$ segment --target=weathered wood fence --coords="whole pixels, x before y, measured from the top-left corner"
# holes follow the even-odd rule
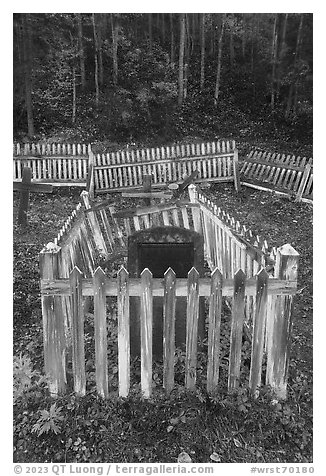
[[[43,279],[41,283],[45,337],[46,372],[50,379],[50,390],[52,394],[64,392],[66,385],[65,351],[66,347],[65,323],[61,297],[71,297],[71,329],[74,390],[78,395],[86,395],[86,385],[84,335],[83,296],[94,296],[96,384],[98,393],[104,397],[109,396],[108,379],[106,310],[106,296],[116,296],[118,309],[118,330],[119,394],[122,398],[129,394],[130,380],[129,296],[139,296],[141,304],[141,388],[145,398],[150,398],[152,391],[152,354],[153,296],[164,296],[164,327],[163,384],[166,391],[170,392],[174,386],[174,315],[175,303],[178,296],[187,296],[186,366],[185,371],[185,387],[190,390],[195,389],[197,366],[197,333],[199,296],[209,297],[208,355],[207,374],[207,389],[211,394],[218,389],[222,295],[233,297],[228,377],[228,390],[238,388],[241,379],[240,371],[245,298],[252,295],[256,301],[249,384],[252,394],[256,395],[261,383],[262,362],[265,340],[265,329],[267,329],[267,369],[266,383],[271,385],[281,398],[286,395],[286,383],[283,370],[288,365],[289,351],[288,346],[275,345],[275,339],[287,340],[287,325],[291,312],[285,302],[291,301],[296,289],[296,279],[279,279],[271,278],[263,268],[255,278],[246,279],[244,272],[239,269],[233,279],[225,279],[216,267],[210,278],[200,278],[196,269],[192,268],[187,279],[177,278],[171,268],[165,272],[164,279],[152,278],[152,273],[146,268],[139,278],[130,278],[124,267],[120,268],[116,279],[108,279],[101,268],[97,268],[92,279],[84,278],[80,270],[75,266],[68,279]],[[277,267],[289,270],[289,256],[293,257],[289,246],[279,250]],[[277,312],[268,304],[269,299],[278,300]]]
[[[267,354],[266,383],[271,385],[280,398],[285,398],[289,357],[291,329],[291,305],[297,282],[298,253],[288,244],[277,250],[242,226],[205,197],[198,187],[191,185],[189,189],[190,200],[117,211],[110,200],[93,205],[86,191],[82,192],[82,201],[63,226],[53,243],[44,248],[40,254],[41,288],[45,351],[45,367],[51,391],[54,395],[65,391],[65,357],[70,339],[72,339],[74,386],[76,393],[85,393],[85,376],[83,331],[84,307],[94,297],[94,318],[96,349],[96,377],[98,393],[107,396],[107,377],[104,304],[106,296],[117,296],[119,320],[119,395],[127,395],[129,387],[129,337],[127,331],[129,296],[139,296],[141,300],[142,344],[142,390],[147,398],[151,393],[151,347],[152,297],[156,295],[165,296],[166,342],[171,343],[171,327],[175,296],[188,296],[187,320],[188,324],[186,386],[192,389],[196,382],[193,371],[196,366],[196,330],[198,311],[198,296],[205,296],[209,299],[208,362],[208,391],[214,392],[218,384],[219,353],[219,330],[222,298],[231,302],[232,322],[230,349],[229,388],[235,388],[239,383],[243,323],[250,322],[247,328],[252,346],[251,391],[255,393],[260,384],[262,352]],[[185,227],[200,232],[204,237],[206,257],[212,273],[210,277],[200,278],[194,269],[186,279],[173,278],[173,272],[167,272],[164,279],[153,279],[149,270],[138,279],[129,279],[126,270],[120,269],[117,279],[105,277],[98,264],[103,257],[109,262],[114,260],[120,252],[126,254],[127,237],[135,231],[160,225]],[[167,390],[173,387],[172,348],[164,353],[164,385]]]
[[[91,153],[91,146],[84,144],[63,144],[59,143],[55,144],[33,143],[22,144],[14,144],[13,153],[13,173],[14,181],[20,181],[22,178],[22,172],[25,165],[32,169],[33,177],[33,182],[39,182],[50,183],[56,186],[66,185],[70,185],[86,187],[89,168],[89,157]]]
[[[103,154],[93,154],[90,144],[46,144],[42,143],[14,144],[13,155],[13,171],[14,181],[21,181],[24,164],[32,168],[34,182],[51,183],[56,186],[65,185],[85,186],[91,195],[143,187],[143,175],[152,175],[152,187],[163,187],[172,182],[181,183],[186,175],[190,175],[195,170],[199,171],[195,182],[234,182],[237,191],[241,184],[264,190],[272,190],[278,193],[293,196],[298,201],[312,202],[313,196],[313,164],[311,159],[257,150],[252,150],[244,161],[238,162],[238,152],[234,141],[216,141],[207,143],[185,144],[141,149],[127,148],[120,151]]]
[[[235,183],[236,190],[239,186],[238,153],[234,141],[218,141],[205,143],[172,145],[158,148],[136,149],[126,149],[121,151],[104,154],[97,154],[93,159],[94,180],[95,193],[103,193],[109,191],[117,191],[130,188],[142,187],[144,175],[152,174],[152,187],[158,187],[163,186],[171,182],[182,183],[185,176],[190,175],[193,171],[198,170],[197,182],[225,182],[230,181]]]
[[[258,189],[275,191],[281,194],[293,196],[296,201],[304,201],[311,202],[313,198],[313,165],[312,158],[309,159],[290,155],[281,154],[258,150],[252,150],[241,164],[240,168],[241,184]]]
[[[85,186],[92,196],[98,193],[111,192],[143,187],[143,175],[152,174],[152,187],[165,187],[169,182],[182,183],[186,175],[191,175],[192,171],[198,170],[197,182],[222,182],[234,181],[237,190],[239,186],[238,153],[234,141],[216,141],[205,143],[172,145],[156,148],[147,148],[139,149],[127,148],[120,151],[103,154],[93,154],[90,145],[80,144],[15,144],[13,153],[14,181],[19,181],[22,177],[22,171],[24,164],[32,168],[34,181],[51,183],[55,185],[76,185]]]

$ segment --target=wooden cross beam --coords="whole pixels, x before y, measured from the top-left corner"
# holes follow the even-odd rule
[[[138,198],[144,198],[144,201],[147,206],[150,206],[155,193],[163,193],[161,192],[153,192],[152,189],[152,175],[148,174],[144,174],[146,175],[143,175],[143,184],[142,191],[132,190],[121,193],[123,197]],[[157,197],[160,198],[166,198],[164,197]]]
[[[176,197],[180,196],[183,191],[192,183],[193,183],[196,178],[198,175],[198,170],[196,170],[192,172],[190,176],[186,177],[184,181],[180,184],[179,185],[174,183],[171,184],[167,187],[171,190],[173,190],[173,196]]]
[[[42,184],[32,183],[32,172],[31,168],[25,166],[23,169],[22,182],[13,182],[13,191],[20,191],[20,201],[18,215],[18,224],[23,226],[27,226],[27,216],[29,204],[29,193],[35,193],[39,192],[46,193],[52,193],[53,189],[53,186],[48,184]]]

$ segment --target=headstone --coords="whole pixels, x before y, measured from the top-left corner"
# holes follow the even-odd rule
[[[199,234],[191,230],[175,227],[164,227],[147,228],[128,237],[128,270],[131,277],[139,277],[144,268],[149,268],[155,278],[163,278],[165,271],[170,267],[175,271],[177,278],[186,278],[190,269],[194,266],[202,277],[204,262],[203,237]],[[161,362],[163,354],[163,297],[153,297],[153,359]],[[131,354],[132,358],[140,354],[140,299],[136,297],[130,297]],[[176,300],[175,347],[184,347],[186,340],[186,320],[187,298],[178,296]],[[205,324],[204,309],[202,299],[200,299],[198,334],[199,338],[204,338]]]

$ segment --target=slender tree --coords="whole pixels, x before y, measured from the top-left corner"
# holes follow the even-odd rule
[[[201,13],[201,26],[200,35],[201,55],[201,60],[200,79],[200,91],[203,91],[204,87],[205,77],[205,13]]]
[[[246,53],[246,45],[247,35],[246,28],[247,26],[246,15],[244,12],[242,15],[242,23],[243,29],[241,37],[242,53],[242,58],[245,59]]]
[[[235,21],[234,14],[230,14],[229,19],[228,17],[229,31],[229,52],[230,64],[231,68],[233,67],[234,63],[235,54],[234,47],[234,23]]]
[[[72,124],[75,124],[76,120],[76,79],[76,69],[77,68],[73,67],[72,74],[72,90],[73,88],[72,95],[73,99],[72,108]]]
[[[279,57],[278,61],[279,65],[277,73],[276,95],[277,99],[279,96],[280,92],[281,76],[282,66],[282,62],[285,56],[286,52],[286,33],[287,29],[288,13],[285,13],[284,16],[282,28],[282,33],[280,43],[279,53]]]
[[[104,76],[103,57],[102,46],[103,40],[102,36],[103,23],[102,14],[96,14],[97,18],[98,18],[97,25],[97,35],[98,53],[99,73],[99,83],[102,87],[103,86],[104,80]]]
[[[303,22],[304,16],[302,13],[300,16],[300,22],[298,32],[297,42],[296,51],[296,63],[298,63],[300,59],[300,52],[302,41],[302,36]],[[294,93],[293,110],[293,114],[296,115],[298,102],[298,95],[299,79],[299,75],[297,71],[296,79],[294,85]]]
[[[181,106],[183,102],[184,92],[184,64],[185,42],[185,35],[186,21],[185,14],[183,13],[181,14],[180,15],[180,35],[179,58],[179,65],[178,88],[178,105]]]
[[[112,38],[113,64],[113,82],[114,86],[117,86],[118,82],[118,38],[119,26],[117,22],[117,18],[111,13]]]
[[[175,61],[174,54],[175,47],[174,40],[174,36],[173,17],[173,13],[170,13],[170,32],[171,38],[170,45],[171,43],[170,57],[170,61],[173,66]]]
[[[288,119],[292,112],[296,112],[297,99],[298,77],[290,85],[285,116]],[[298,66],[299,57],[300,51],[300,47],[302,39],[303,13],[300,16],[300,20],[298,29],[296,45],[294,61],[293,67],[295,71]]]
[[[31,22],[30,14],[22,14],[23,47],[24,69],[25,95],[25,99],[27,118],[28,132],[28,136],[32,137],[35,133],[33,112],[32,93],[32,51]]]
[[[92,13],[92,19],[93,31],[94,41],[95,51],[94,55],[95,67],[94,73],[95,85],[95,99],[96,105],[98,108],[99,104],[99,77],[98,56],[98,42],[96,28],[96,24],[95,15],[96,14]]]
[[[150,12],[148,15],[148,24],[149,40],[149,46],[151,52],[152,50],[152,43],[153,39],[152,38],[152,15]]]
[[[82,15],[79,13],[77,13],[78,34],[79,56],[80,68],[81,82],[81,86],[83,90],[86,88],[86,75],[85,62],[85,58],[83,42],[83,36],[82,19]]]
[[[223,37],[225,26],[225,14],[223,14],[222,17],[222,21],[218,43],[218,49],[217,68],[216,81],[214,99],[214,103],[215,107],[217,106],[219,97],[220,89],[221,66],[222,64],[222,51]]]
[[[273,111],[275,104],[275,82],[277,55],[277,41],[278,37],[277,30],[277,14],[275,14],[274,20],[273,33],[272,42],[271,55],[272,67],[271,88],[271,108]]]
[[[189,71],[190,53],[191,49],[190,42],[191,42],[190,37],[190,27],[189,14],[186,13],[185,16],[185,39],[184,60],[184,70],[183,91],[183,98],[185,99],[187,98],[188,90],[188,77]]]

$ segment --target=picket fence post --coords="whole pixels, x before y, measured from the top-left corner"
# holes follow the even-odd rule
[[[292,322],[292,307],[293,295],[278,295],[270,299],[270,306],[267,319],[267,359],[266,384],[270,385],[279,399],[286,399],[287,393],[287,384],[291,340]],[[275,277],[284,280],[297,280],[298,272],[299,253],[288,243],[277,249],[275,268]]]
[[[309,163],[305,165],[305,167],[304,172],[302,178],[296,195],[295,202],[300,202],[303,194],[310,175],[311,169],[312,167],[310,163]]]
[[[41,299],[42,311],[45,373],[48,380],[50,394],[55,397],[65,392],[66,386],[66,365],[65,361],[66,357],[65,317],[63,306],[63,301],[60,296],[48,295],[42,295]],[[60,254],[61,248],[50,242],[41,252],[39,256],[40,272],[41,279],[48,280],[59,279]]]
[[[193,207],[192,206],[193,225],[196,232],[201,233],[202,229],[201,224],[200,209]],[[190,202],[194,203],[198,203],[197,196],[197,190],[196,185],[192,184],[188,186],[188,190],[189,198]]]
[[[88,145],[88,171],[86,185],[86,189],[89,193],[90,198],[94,200],[94,191],[95,187],[94,182],[94,176],[95,172],[94,168],[95,164],[95,156],[91,149],[91,145]]]

